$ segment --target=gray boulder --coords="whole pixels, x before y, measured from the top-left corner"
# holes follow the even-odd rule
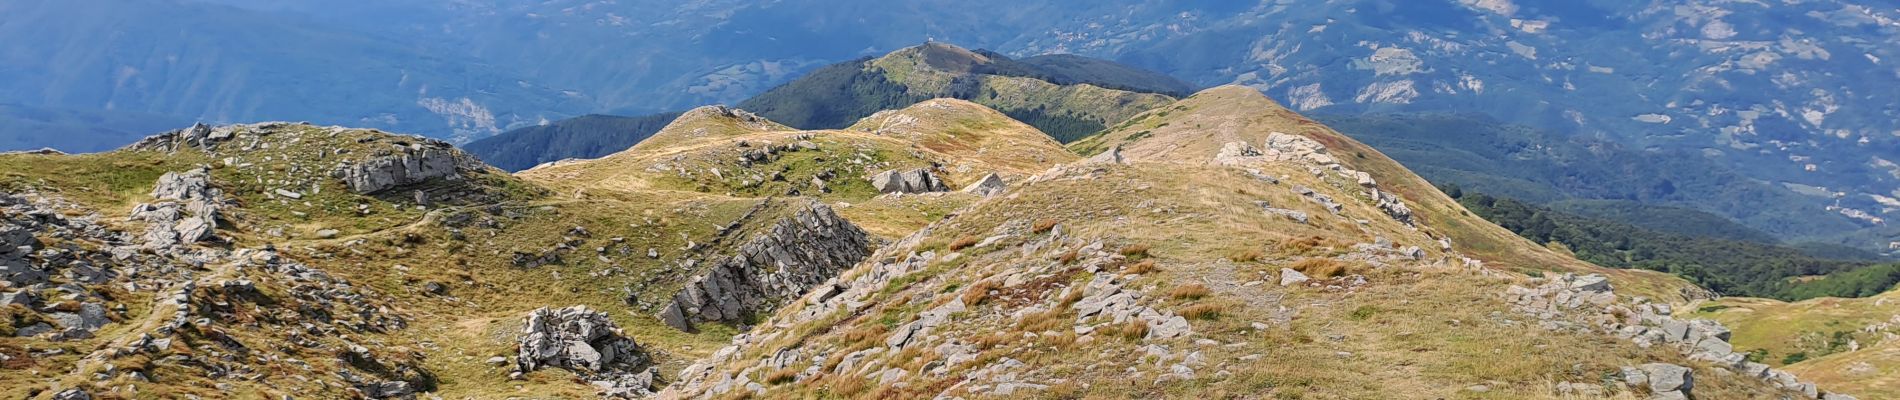
[[[87,391],[75,388],[73,389],[69,389],[56,393],[53,397],[54,400],[90,400],[93,398]]]
[[[1312,279],[1301,272],[1288,268],[1283,268],[1281,271],[1280,286],[1286,286],[1303,283]]]
[[[1659,393],[1678,391],[1688,394],[1694,386],[1693,371],[1689,368],[1677,365],[1664,363],[1651,363],[1638,366],[1647,378],[1648,385],[1652,392]]]
[[[996,195],[1005,191],[1007,187],[1006,183],[996,174],[990,173],[976,182],[965,187],[962,192],[988,197]]]
[[[0,307],[11,305],[18,305],[29,306],[37,300],[31,291],[23,290],[13,292],[7,293],[0,293]]]
[[[449,143],[431,139],[411,138],[419,142],[403,146],[392,152],[351,163],[339,164],[331,174],[341,180],[354,192],[360,194],[373,194],[400,187],[422,183],[435,179],[458,180],[483,168],[479,161],[457,150]]]
[[[928,169],[920,168],[901,172],[894,170],[886,171],[875,175],[872,179],[873,186],[881,193],[905,193],[910,194],[948,191],[947,187],[933,174]]]

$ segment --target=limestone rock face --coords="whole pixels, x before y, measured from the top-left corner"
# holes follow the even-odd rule
[[[565,369],[580,375],[602,389],[609,397],[624,398],[651,396],[652,374],[650,359],[632,339],[626,337],[604,312],[594,311],[582,305],[558,309],[541,308],[530,313],[518,342],[517,369],[524,372],[550,367]]]
[[[354,192],[360,194],[375,194],[399,187],[423,183],[433,179],[460,180],[464,175],[483,169],[481,162],[457,150],[449,143],[431,139],[415,138],[416,142],[358,162],[339,164],[331,174],[341,180]]]
[[[668,325],[681,330],[692,330],[695,323],[714,321],[723,322],[736,321],[750,313],[767,311],[802,294],[869,256],[869,240],[865,232],[836,214],[831,208],[817,201],[808,201],[789,217],[779,220],[760,235],[738,246],[738,253],[714,262],[704,274],[693,277],[683,289],[675,294],[660,316]]]
[[[902,172],[894,170],[882,172],[872,178],[873,187],[883,193],[905,193],[910,194],[949,191],[943,182],[927,169],[920,168]]]

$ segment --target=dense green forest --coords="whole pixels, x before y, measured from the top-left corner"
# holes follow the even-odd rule
[[[1875,265],[1866,261],[1827,259],[1815,257],[1799,249],[1754,241],[1704,237],[1657,231],[1605,219],[1582,216],[1507,198],[1466,191],[1455,185],[1446,185],[1443,189],[1467,208],[1482,217],[1537,243],[1555,243],[1575,254],[1580,259],[1613,268],[1637,268],[1674,273],[1712,290],[1728,295],[1796,300],[1817,297],[1858,297],[1881,293],[1900,281],[1900,265]]]
[[[1746,178],[1700,155],[1625,148],[1615,143],[1583,137],[1568,137],[1526,127],[1501,123],[1485,116],[1461,114],[1378,114],[1319,116],[1318,120],[1387,154],[1433,182],[1457,184],[1469,190],[1541,204],[1549,204],[1574,213],[1604,217],[1663,232],[1760,241],[1754,230],[1781,238],[1809,238],[1833,241],[1838,234],[1862,229],[1857,223],[1821,208],[1814,200],[1782,187]],[[1707,218],[1681,212],[1690,209],[1711,212],[1721,217]],[[1721,220],[1732,220],[1754,229],[1736,230],[1732,223]],[[1560,202],[1580,199],[1599,200],[1564,204]]]
[[[911,93],[907,86],[891,81],[883,74],[864,68],[863,64],[871,60],[869,57],[823,67],[789,83],[772,89],[739,103],[737,107],[754,113],[776,122],[802,129],[833,129],[845,127],[878,111],[902,108],[936,96]],[[966,98],[975,94],[974,82],[960,82],[952,85],[947,97]]]
[[[634,117],[626,117],[602,115],[590,115],[558,121],[550,124],[516,129],[504,134],[476,141],[463,146],[464,150],[476,155],[491,165],[510,171],[518,171],[548,162],[571,158],[595,158],[626,149],[650,136],[678,117],[681,113],[673,112]]]

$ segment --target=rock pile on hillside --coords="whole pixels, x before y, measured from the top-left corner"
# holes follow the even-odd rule
[[[872,177],[872,186],[881,193],[901,193],[910,194],[948,191],[949,190],[942,181],[927,169],[919,168],[905,171],[891,170],[882,172]]]
[[[626,337],[605,313],[591,310],[583,305],[559,309],[539,308],[528,315],[522,334],[518,339],[516,366],[519,372],[530,372],[545,367],[566,369],[580,375],[600,389],[610,398],[634,398],[650,396],[654,374],[649,357],[632,339]]]
[[[215,240],[214,233],[219,224],[226,201],[221,190],[212,186],[209,169],[202,167],[184,172],[169,172],[160,177],[152,193],[156,202],[137,205],[131,214],[133,218],[146,222],[148,226],[143,238],[149,246],[165,247],[180,243],[194,243]]]
[[[1314,176],[1325,177],[1329,171],[1334,175],[1349,182],[1344,185],[1357,185],[1365,190],[1367,197],[1373,200],[1374,205],[1390,218],[1408,226],[1414,226],[1413,211],[1398,196],[1381,190],[1370,174],[1347,167],[1329,153],[1323,144],[1310,138],[1277,132],[1272,132],[1263,144],[1264,148],[1258,148],[1246,142],[1226,142],[1209,163],[1213,165],[1240,167],[1244,168],[1262,163],[1303,163]],[[1304,197],[1321,205],[1336,216],[1342,212],[1344,206],[1331,197],[1309,188],[1297,186],[1293,189]],[[1268,212],[1283,215],[1298,220],[1302,219],[1286,210],[1262,204]],[[1249,169],[1250,174],[1261,175],[1255,170]],[[1262,177],[1271,181],[1276,181],[1270,177]]]
[[[1736,353],[1729,342],[1730,331],[1718,322],[1706,320],[1677,320],[1669,304],[1652,303],[1640,297],[1624,301],[1616,295],[1608,279],[1600,275],[1582,275],[1566,274],[1534,287],[1511,286],[1504,296],[1518,311],[1534,317],[1540,327],[1549,330],[1591,331],[1613,335],[1633,342],[1642,347],[1668,346],[1695,360],[1745,376],[1763,380],[1803,398],[1816,399],[1825,395],[1812,383],[1802,382],[1790,373],[1748,360],[1744,354]],[[1674,384],[1675,368],[1653,368],[1649,365],[1637,369],[1641,374],[1625,371],[1626,380],[1634,388],[1637,382],[1647,382],[1649,388],[1661,398],[1691,398],[1689,381],[1684,377],[1682,386]],[[1826,394],[1830,400],[1852,399],[1844,394]],[[1659,380],[1658,371],[1664,371],[1659,375],[1671,378]]]
[[[754,312],[770,309],[802,294],[862,260],[869,254],[869,240],[865,232],[836,214],[830,207],[815,201],[805,201],[789,216],[776,222],[756,237],[738,246],[736,254],[719,260],[708,261],[709,268],[689,280],[660,314],[660,318],[668,325],[681,330],[692,330],[694,324],[708,321],[730,322]]]

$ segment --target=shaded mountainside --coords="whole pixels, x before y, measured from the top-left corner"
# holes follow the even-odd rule
[[[1609,267],[1646,269],[1681,275],[1701,286],[1725,295],[1777,298],[1795,300],[1826,296],[1841,297],[1862,297],[1885,291],[1896,283],[1896,277],[1889,276],[1890,267],[1875,266],[1869,261],[1827,259],[1808,254],[1802,250],[1763,242],[1715,238],[1656,231],[1615,221],[1579,215],[1452,187],[1446,190],[1463,205],[1478,215],[1537,243],[1551,243],[1586,261]]]
[[[827,66],[737,104],[739,108],[790,126],[805,129],[840,129],[882,110],[897,109],[935,98],[954,98],[975,101],[1036,127],[1062,143],[1095,132],[1132,114],[1171,100],[1168,96],[1192,90],[1188,84],[1166,76],[1105,61],[1076,56],[1041,56],[1018,61],[993,52],[966,50],[942,43],[927,43],[878,58],[865,58]],[[519,129],[469,144],[465,148],[507,170],[518,170],[561,159],[599,157],[634,145],[678,114],[666,113],[633,118],[592,116],[560,121],[544,126]],[[516,145],[535,145],[536,151],[521,151]]]
[[[636,117],[626,117],[603,115],[589,115],[556,121],[543,125],[521,128],[464,145],[464,150],[477,155],[490,164],[508,171],[524,170],[543,163],[572,158],[591,158],[620,151],[646,138],[678,117],[681,113],[662,113]]]
[[[840,397],[1200,397],[1250,393],[1278,397],[1488,397],[1527,398],[1675,396],[1706,398],[1816,397],[1826,390],[1733,352],[1726,327],[1672,310],[1709,293],[1674,275],[1595,266],[1524,239],[1480,218],[1380,152],[1280,106],[1250,88],[1213,88],[1143,113],[1071,148],[1100,147],[1086,159],[1027,123],[978,102],[939,98],[875,113],[836,130],[800,130],[739,109],[711,105],[683,113],[637,146],[597,159],[554,162],[510,176],[439,140],[367,130],[285,123],[190,127],[103,154],[0,154],[0,334],[0,394],[45,399],[144,397],[461,398],[520,392],[556,398]]]

